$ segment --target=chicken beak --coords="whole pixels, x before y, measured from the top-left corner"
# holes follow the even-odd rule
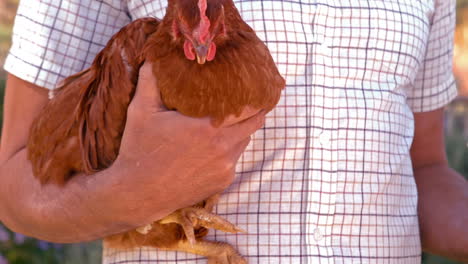
[[[208,53],[208,46],[206,45],[200,45],[196,47],[195,50],[196,55],[198,64],[204,64],[206,62],[206,58]]]

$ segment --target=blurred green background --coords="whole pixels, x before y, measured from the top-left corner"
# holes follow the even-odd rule
[[[446,110],[446,145],[447,153],[451,166],[460,172],[468,179],[468,80],[464,77],[468,75],[468,0],[457,0],[458,13],[454,67],[454,71],[458,79],[460,95]],[[101,262],[101,243],[97,241],[89,243],[73,244],[54,244],[30,238],[12,232],[0,225],[0,264],[96,264]],[[12,25],[18,0],[0,0],[0,65],[2,65],[9,48]],[[422,264],[455,264],[459,263],[436,256],[424,254]],[[3,98],[6,73],[0,68],[0,125],[3,114]]]

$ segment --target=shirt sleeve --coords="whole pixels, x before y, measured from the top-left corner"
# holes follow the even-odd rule
[[[435,0],[435,11],[432,18],[430,33],[426,49],[426,54],[416,78],[412,89],[409,89],[407,101],[413,112],[425,112],[437,109],[449,103],[457,94],[456,83],[452,71],[452,66],[456,5],[456,0]]]
[[[10,73],[24,80],[49,89],[54,89],[58,83],[64,78],[89,67],[95,56],[105,45],[114,33],[131,21],[124,1],[70,0],[22,0],[19,5],[13,30],[12,44],[3,68]]]

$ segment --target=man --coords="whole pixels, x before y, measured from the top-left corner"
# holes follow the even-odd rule
[[[72,242],[94,239],[140,226],[160,218],[178,208],[198,201],[232,184],[224,193],[217,207],[217,213],[247,230],[246,234],[233,235],[214,232],[211,237],[234,244],[252,263],[420,263],[421,245],[430,251],[460,259],[467,259],[468,236],[463,225],[468,218],[467,182],[448,167],[444,152],[442,120],[442,109],[456,94],[451,68],[452,40],[455,1],[283,1],[235,1],[241,14],[268,46],[287,84],[281,101],[275,110],[267,116],[265,127],[252,136],[252,140],[237,164],[235,179],[230,176],[235,162],[245,147],[249,136],[262,124],[262,117],[258,115],[234,127],[218,130],[211,128],[205,120],[190,119],[161,108],[151,75],[147,74],[147,64],[142,69],[136,95],[130,108],[119,157],[110,168],[91,176],[74,178],[64,189],[53,186],[40,186],[33,178],[24,147],[32,120],[47,101],[47,92],[40,87],[53,89],[59,80],[86,67],[114,32],[133,19],[146,16],[163,17],[166,1],[56,1],[40,2],[23,0],[18,11],[12,48],[5,67],[11,74],[7,87],[0,170],[2,211],[0,219],[13,230],[53,241]],[[145,248],[126,251],[105,249],[103,263],[204,263],[203,257]],[[192,160],[198,156],[206,157],[208,166],[201,166]],[[170,189],[160,183],[174,176]],[[226,142],[223,146],[210,150],[214,142]],[[185,166],[164,166],[168,160]],[[166,151],[162,153],[153,151],[162,144]],[[166,138],[173,138],[170,145],[164,144]],[[197,149],[188,154],[185,149]]]

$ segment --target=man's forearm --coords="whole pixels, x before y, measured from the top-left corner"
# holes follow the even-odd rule
[[[415,175],[419,196],[419,201],[418,210],[420,223],[422,243],[424,250],[432,253],[449,257],[457,260],[468,261],[468,230],[466,226],[468,222],[468,182],[459,174],[445,165],[426,166],[415,170]]]
[[[94,210],[98,208],[98,204],[89,204],[96,196],[94,188],[88,184],[96,176],[80,177],[63,187],[52,185],[41,186],[39,182],[34,179],[30,163],[26,158],[26,150],[23,149],[6,162],[0,169],[1,185],[0,190],[2,211],[0,216],[5,225],[14,231],[46,240],[57,242],[72,242],[95,239],[102,236],[119,230],[107,223],[105,218],[96,216]]]
[[[133,212],[118,212],[126,207],[119,207],[119,200],[126,200],[130,199],[131,194],[118,193],[120,186],[113,181],[117,173],[127,173],[121,168],[117,169],[111,168],[92,175],[77,175],[64,186],[49,184],[41,186],[39,182],[34,179],[30,163],[26,157],[26,150],[23,149],[1,166],[0,171],[1,184],[0,189],[0,218],[5,225],[14,231],[49,241],[66,243],[92,240],[128,230],[136,226],[127,219]],[[169,212],[161,209],[162,217]],[[133,174],[139,171],[132,171]]]

